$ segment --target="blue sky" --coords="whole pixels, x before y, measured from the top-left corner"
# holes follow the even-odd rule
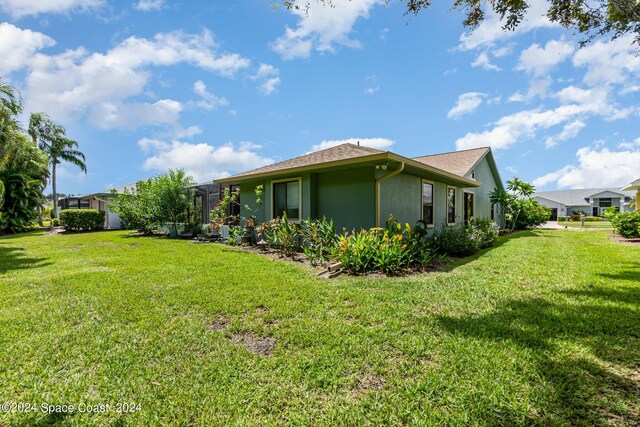
[[[404,16],[403,3],[372,0],[336,0],[334,9],[312,5],[308,15],[272,7],[272,1],[203,2],[160,0],[0,0],[0,73],[21,91],[27,112],[44,111],[65,126],[87,157],[89,174],[82,174],[68,164],[60,170],[58,191],[74,194],[95,191],[135,181],[170,168],[184,167],[198,181],[210,180],[352,139],[410,157],[479,146],[492,146],[504,180],[517,175],[543,189],[620,186],[640,177],[640,61],[630,37],[598,40],[578,50],[578,38],[542,17],[545,1],[534,0],[527,21],[515,32],[502,32],[498,18],[492,15],[472,34],[461,27],[462,13],[449,10],[449,3],[436,5],[416,16]]]

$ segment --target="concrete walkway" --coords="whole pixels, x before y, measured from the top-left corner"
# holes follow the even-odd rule
[[[545,229],[565,229],[565,226],[563,226],[559,225],[557,221],[548,221],[540,228]]]

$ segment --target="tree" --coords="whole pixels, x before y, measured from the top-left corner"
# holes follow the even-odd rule
[[[77,166],[86,174],[87,170],[85,162],[86,160],[84,154],[77,150],[78,144],[76,141],[67,138],[65,128],[53,122],[51,118],[44,113],[33,113],[30,117],[29,127],[28,132],[34,143],[39,143],[39,148],[48,154],[51,167],[51,177],[53,197],[53,217],[57,218],[58,195],[56,189],[57,185],[56,178],[56,168],[63,160]]]
[[[169,170],[168,173],[157,176],[154,180],[154,188],[158,210],[159,225],[168,225],[173,232],[177,234],[178,223],[186,221],[186,213],[193,198],[193,192],[191,188],[194,180],[181,169],[176,170]]]
[[[511,180],[507,181],[507,188],[508,192],[501,189],[495,189],[489,194],[490,202],[499,207],[501,214],[504,214],[508,224],[512,225],[510,230],[531,228],[542,224],[548,220],[550,213],[547,209],[536,201],[532,197],[535,192],[534,186],[515,177]]]
[[[8,151],[19,129],[16,116],[22,112],[22,105],[18,91],[14,87],[7,85],[5,81],[0,78],[0,171],[7,160]],[[0,206],[2,205],[4,194],[4,184],[0,181]]]
[[[26,135],[19,133],[13,136],[10,147],[5,154],[5,161],[0,170],[0,180],[4,188],[4,198],[3,203],[0,207],[0,232],[18,232],[27,229],[37,217],[37,210],[42,204],[44,199],[43,192],[48,174],[48,161],[47,156],[42,150],[38,149]]]
[[[175,235],[177,232],[178,224],[187,220],[187,214],[193,195],[192,187],[193,179],[180,169],[175,171],[171,170],[167,173],[145,180],[136,182],[136,191],[126,191],[122,194],[113,193],[116,197],[115,201],[111,206],[112,210],[120,215],[121,219],[128,228],[135,229],[146,234],[150,234],[160,226],[168,225]]]
[[[583,45],[599,35],[610,35],[613,39],[628,33],[634,34],[634,43],[640,44],[640,2],[633,0],[550,0],[546,15],[551,22],[555,22],[572,31],[584,35]],[[474,30],[484,21],[486,9],[491,9],[500,16],[504,31],[513,31],[522,23],[530,6],[528,2],[520,0],[493,0],[489,1],[475,0],[453,0],[453,8],[460,10],[464,13],[463,25]],[[417,15],[424,10],[431,6],[431,0],[399,0],[407,5],[405,14]],[[311,0],[284,0],[283,5],[288,9],[303,10],[308,13]],[[329,6],[333,6],[334,0],[315,0],[315,2]],[[385,0],[386,4],[391,0]]]

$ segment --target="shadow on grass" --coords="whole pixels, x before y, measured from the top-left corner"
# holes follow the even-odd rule
[[[532,238],[536,237],[547,238],[559,238],[556,236],[540,236],[536,230],[527,230],[523,231],[519,231],[502,236],[499,237],[493,246],[482,250],[470,256],[455,259],[446,265],[441,271],[450,272],[459,267],[463,266],[480,258],[491,251],[513,240],[521,238]]]
[[[513,346],[526,350],[535,364],[538,376],[535,385],[545,384],[547,391],[536,405],[534,419],[518,420],[536,424],[556,423],[561,419],[570,424],[588,425],[621,424],[638,425],[640,421],[640,383],[635,376],[631,379],[620,374],[620,366],[638,372],[640,350],[640,311],[635,307],[611,304],[611,301],[637,304],[640,299],[640,288],[632,288],[623,291],[594,288],[566,293],[582,297],[580,301],[560,303],[538,298],[524,300],[511,300],[487,315],[462,317],[440,316],[437,320],[444,329],[452,333],[493,342],[509,351]],[[501,412],[497,414],[487,414],[486,424],[506,425],[518,419],[518,414]],[[587,348],[601,362],[570,352],[575,347]],[[608,301],[601,301],[604,295]]]
[[[622,266],[623,270],[622,269],[618,272],[614,273],[598,273],[599,276],[612,280],[617,280],[632,281],[640,284],[640,263],[629,263]]]
[[[13,270],[36,268],[52,264],[51,262],[47,261],[47,258],[41,257],[29,257],[24,254],[24,248],[8,246],[4,244],[3,240],[0,240],[0,274],[4,274]]]

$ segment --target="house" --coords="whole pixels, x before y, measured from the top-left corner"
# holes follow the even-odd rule
[[[391,214],[401,222],[413,225],[421,219],[431,228],[459,225],[474,217],[495,218],[493,207],[489,201],[488,194],[497,187],[502,189],[503,185],[490,149],[484,148],[412,158],[408,158],[394,153],[352,144],[344,144],[217,180],[219,185],[239,185],[243,218],[252,214],[245,209],[245,205],[256,211],[257,221],[262,222],[281,216],[285,211],[289,220],[298,221],[308,218],[333,218],[337,230],[381,227]],[[258,185],[264,186],[263,205],[256,206],[254,192]]]
[[[589,215],[596,216],[600,216],[604,213],[606,208],[613,206],[622,212],[630,210],[629,203],[635,192],[633,191],[623,191],[616,188],[599,188],[597,189],[580,189],[536,192],[533,196],[534,199],[551,210],[551,220],[556,221],[558,216],[567,216],[581,212],[585,212]]]
[[[624,191],[635,192],[635,209],[640,212],[640,179],[637,179],[631,183],[621,189],[621,191]]]
[[[112,201],[114,196],[111,191],[102,191],[104,192],[91,193],[64,197],[58,200],[58,210],[69,209],[93,209],[105,211],[105,221],[104,228],[109,230],[122,228],[119,215],[109,209],[109,206]],[[135,190],[135,184],[127,184],[113,189],[117,194],[121,194],[126,190]]]

